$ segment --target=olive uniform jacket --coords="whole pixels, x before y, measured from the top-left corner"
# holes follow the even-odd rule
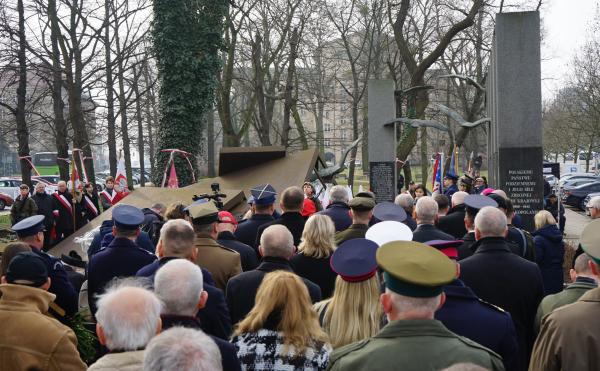
[[[600,369],[600,320],[600,288],[587,291],[576,303],[559,308],[543,319],[540,333],[535,343],[531,359],[529,370],[533,371],[574,370],[580,371]]]
[[[440,370],[451,366],[457,363],[472,363],[490,370],[505,370],[500,356],[488,349],[466,338],[457,335],[451,332],[438,320],[400,320],[391,322],[382,329],[378,334],[371,338],[339,348],[330,355],[329,370],[346,370],[350,371],[359,370],[380,371],[402,370],[409,371]]]
[[[360,238],[364,238],[367,231],[369,227],[368,225],[360,224],[353,224],[345,230],[336,233],[334,238],[337,246],[348,240],[353,239]]]
[[[240,254],[219,244],[212,238],[201,237],[197,236],[195,245],[198,251],[196,262],[199,266],[206,269],[212,274],[216,287],[224,291],[226,290],[228,280],[242,272]]]
[[[37,214],[38,208],[35,202],[32,198],[28,196],[23,200],[23,198],[20,194],[15,200],[11,208],[10,213],[10,217],[12,225],[13,225],[24,219]]]
[[[0,303],[0,356],[0,370],[85,370],[86,366],[80,358],[77,348],[77,339],[72,330],[47,314],[50,303],[54,300],[55,295],[41,289],[26,286],[11,284],[1,284],[0,289],[2,296]]]

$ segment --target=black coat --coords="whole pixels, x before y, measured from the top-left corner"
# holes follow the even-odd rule
[[[232,331],[231,321],[229,315],[229,311],[226,304],[223,291],[215,287],[214,281],[210,273],[206,269],[201,268],[203,275],[203,289],[207,292],[208,296],[205,307],[199,310],[196,316],[200,323],[203,331],[208,334],[223,339],[228,340],[231,335]],[[150,281],[150,285],[153,286],[154,277],[159,268],[171,260],[178,259],[177,257],[164,257],[140,269],[136,274],[137,277],[145,277]]]
[[[114,223],[112,220],[104,220],[101,225],[99,232],[96,233],[88,249],[88,260],[90,260],[92,255],[93,255],[105,248],[112,242],[113,235],[112,234],[112,227]],[[155,247],[152,242],[148,234],[142,231],[139,235],[136,240],[136,244],[140,247],[149,252],[154,253],[155,251]]]
[[[73,208],[72,195],[68,192],[60,194],[58,191],[52,195],[53,199],[53,209],[58,211],[58,216],[55,215],[54,221],[56,226],[56,232],[59,239],[67,237],[73,233]],[[70,207],[66,206],[59,197],[61,194],[66,200],[62,200],[72,206]]]
[[[223,231],[218,234],[217,239],[217,243],[223,246],[238,252],[240,256],[242,268],[243,271],[249,271],[255,269],[259,264],[259,260],[255,250],[251,247],[237,240],[234,234],[228,231]]]
[[[84,211],[86,219],[89,221],[91,221],[101,213],[99,206],[98,196],[95,192],[90,195],[84,192],[82,200],[82,207]],[[93,207],[87,203],[85,198],[87,198]]]
[[[519,370],[526,370],[535,338],[534,323],[537,308],[543,296],[544,291],[542,277],[537,264],[528,261],[512,253],[505,239],[500,237],[488,237],[480,240],[475,244],[476,250],[474,255],[460,262],[461,278],[464,283],[473,290],[478,297],[507,311],[511,314],[515,327],[519,344]]]
[[[417,224],[415,220],[412,217],[412,216],[407,213],[407,218],[401,223],[404,223],[406,225],[413,231],[417,228]]]
[[[453,236],[457,239],[459,239],[467,233],[464,223],[465,213],[465,204],[460,204],[450,209],[447,214],[439,219],[437,227],[442,231]]]
[[[260,239],[263,232],[266,228],[272,225],[277,225],[277,224],[286,226],[291,233],[294,239],[294,245],[296,247],[300,244],[301,238],[305,223],[305,218],[298,212],[284,212],[280,218],[268,223],[261,225],[258,229],[256,237],[255,246],[257,249],[260,244]]]
[[[93,255],[88,264],[88,298],[90,309],[95,316],[96,308],[96,295],[101,294],[108,282],[117,277],[130,277],[135,276],[138,270],[158,259],[155,255],[139,247],[132,241],[127,238],[121,238],[117,237],[104,249]]]
[[[289,261],[282,258],[268,257],[264,257],[261,263],[255,270],[242,273],[230,279],[227,284],[226,293],[226,299],[233,325],[236,324],[246,316],[254,306],[256,293],[265,275],[270,272],[280,270],[293,271],[292,267]],[[312,302],[315,303],[321,300],[321,290],[315,283],[303,278],[303,280],[309,291]]]
[[[330,217],[334,223],[336,232],[342,231],[348,228],[352,223],[352,219],[350,215],[350,210],[349,206],[345,203],[341,202],[335,202],[328,205],[326,209],[317,213],[321,215],[326,215]]]
[[[447,298],[444,304],[435,314],[435,318],[440,321],[451,331],[457,334],[468,338],[492,350],[502,356],[504,365],[506,370],[516,370],[518,363],[517,355],[518,345],[513,321],[509,313],[495,306],[480,300],[469,287],[459,280],[456,280],[443,288]]]
[[[237,228],[235,232],[235,236],[237,240],[253,248],[256,252],[258,257],[258,245],[255,245],[256,237],[259,227],[266,223],[274,221],[275,219],[272,215],[256,214],[251,217],[251,218],[239,223]]]
[[[557,293],[563,290],[564,279],[563,266],[565,249],[562,234],[556,225],[549,225],[538,230],[533,233],[536,252],[536,262],[540,269],[544,283],[545,295]]]
[[[46,193],[39,193],[35,192],[33,196],[31,196],[32,200],[36,203],[37,207],[37,214],[45,216],[44,222],[45,228],[49,230],[52,226],[54,221],[53,212],[54,208],[53,207],[53,201],[52,196]]]
[[[434,240],[456,240],[453,236],[443,232],[437,228],[433,225],[429,224],[419,224],[413,232],[413,241],[425,243],[426,242]]]
[[[32,246],[31,248],[33,252],[44,260],[48,272],[48,276],[51,280],[51,284],[48,291],[56,295],[55,303],[66,312],[67,315],[72,315],[76,313],[78,309],[78,293],[68,278],[65,268],[60,260]]]
[[[474,252],[473,247],[476,241],[474,232],[468,232],[460,239],[464,242],[457,248],[458,252],[458,256],[457,260],[461,261],[462,260],[471,256]]]
[[[237,356],[237,351],[234,345],[227,341],[208,334],[220,350],[222,367],[223,371],[241,371],[241,366]],[[161,315],[162,325],[162,332],[172,327],[181,327],[204,330],[203,323],[196,318],[198,317],[190,317],[170,315]]]
[[[330,265],[330,257],[322,258],[318,258],[308,257],[301,252],[290,259],[294,272],[300,276],[307,279],[316,284],[320,287],[323,299],[326,299],[332,296],[334,290],[337,274],[332,269]]]
[[[154,244],[158,244],[157,243],[160,237],[157,232],[161,229],[163,222],[163,217],[150,208],[143,208],[142,211],[144,215],[144,221],[142,227],[142,231],[147,232],[151,239]]]

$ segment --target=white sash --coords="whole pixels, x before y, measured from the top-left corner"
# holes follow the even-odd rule
[[[95,216],[99,215],[98,209],[97,209],[93,203],[86,194],[85,196],[84,194],[85,203],[86,201],[86,206]]]
[[[57,199],[71,214],[72,216],[73,212],[72,207],[70,203],[67,198],[63,195],[61,195],[57,192],[53,194]]]

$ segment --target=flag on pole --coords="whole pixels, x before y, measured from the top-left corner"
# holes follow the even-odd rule
[[[71,191],[74,192],[74,190],[80,189],[82,186],[80,178],[75,161],[71,161],[71,176],[70,183]]]
[[[442,165],[441,156],[438,152],[438,154],[436,154],[434,166],[433,170],[432,187],[432,194],[438,194],[442,193]]]
[[[178,180],[176,172],[176,167],[175,169],[174,161],[172,161],[171,164],[170,171],[167,188],[179,188],[178,184]]]
[[[449,169],[448,168],[447,174],[450,175],[454,176],[458,176],[458,162],[455,155],[456,153],[456,147],[454,147],[452,151]]]
[[[118,192],[129,193],[127,176],[126,175],[124,159],[121,157],[117,165],[117,169],[115,177],[115,188]]]

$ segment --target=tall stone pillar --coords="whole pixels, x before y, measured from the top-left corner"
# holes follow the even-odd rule
[[[539,12],[530,12],[502,13],[497,15],[487,88],[487,105],[488,115],[492,120],[488,137],[488,153],[490,182],[493,187],[503,189],[513,202],[516,213],[522,216],[525,228],[532,231],[534,227],[533,216],[543,208],[543,185],[542,166],[543,162],[541,112],[540,21]]]

